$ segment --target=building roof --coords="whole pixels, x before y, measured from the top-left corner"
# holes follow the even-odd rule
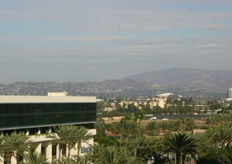
[[[228,101],[232,101],[232,98],[227,98],[224,100]]]
[[[165,93],[161,94],[157,94],[156,96],[169,96],[174,94],[171,93]]]
[[[7,103],[96,103],[96,97],[90,96],[20,96],[10,95],[8,96],[4,95],[0,95],[0,104]]]

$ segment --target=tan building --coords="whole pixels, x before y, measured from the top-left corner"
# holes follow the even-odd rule
[[[166,100],[162,99],[157,99],[153,100],[141,100],[125,101],[121,101],[121,106],[129,107],[128,106],[129,104],[133,104],[137,107],[141,109],[143,105],[145,105],[149,104],[151,109],[153,109],[153,107],[157,107],[158,106],[162,108],[164,108],[166,103]]]
[[[65,92],[49,92],[48,91],[47,96],[68,96],[68,93],[64,91]]]
[[[128,106],[129,104],[133,104],[137,107],[141,108],[141,105],[144,105],[149,104],[151,109],[153,109],[155,107],[159,106],[161,108],[165,108],[166,103],[169,96],[174,94],[170,93],[162,93],[164,94],[159,94],[154,97],[155,98],[147,99],[139,99],[131,101],[123,101],[121,102],[121,106],[129,107]]]

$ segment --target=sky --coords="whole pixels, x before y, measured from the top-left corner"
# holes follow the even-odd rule
[[[112,0],[0,0],[0,83],[10,83],[18,81],[49,81],[66,82],[101,81],[109,79],[117,79],[135,74],[172,68],[191,68],[211,70],[232,70],[232,0],[226,0]]]

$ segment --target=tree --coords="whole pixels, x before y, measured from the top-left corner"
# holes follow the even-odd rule
[[[136,164],[138,161],[136,157],[135,151],[129,150],[125,147],[116,146],[104,147],[98,146],[94,148],[93,157],[93,163],[106,164]]]
[[[76,142],[77,144],[77,155],[81,154],[79,153],[80,150],[82,142],[88,143],[88,140],[93,137],[92,135],[88,133],[88,129],[87,129],[83,127],[74,126],[70,125],[72,126],[59,126],[58,128],[54,128],[55,130],[55,135],[50,135],[47,137],[55,139],[55,141],[58,145],[59,144],[60,153],[59,155],[59,159],[61,158],[62,150],[66,148],[67,145],[69,152],[68,150],[68,155],[70,158],[70,150],[75,147]]]
[[[222,164],[222,163],[231,164],[232,162],[232,148],[219,149],[217,148],[212,148],[210,149],[202,156],[197,160],[197,164],[217,164],[221,163]]]
[[[180,162],[180,161],[184,164],[185,158],[187,154],[195,155],[194,154],[196,153],[196,149],[197,147],[195,139],[189,136],[188,134],[184,133],[175,133],[177,134],[166,135],[164,139],[164,145],[166,146],[166,150],[169,151],[174,152],[176,155],[176,164],[179,164]]]
[[[95,123],[95,128],[97,132],[96,137],[95,135],[95,140],[99,141],[98,140],[98,139],[103,138],[107,136],[106,132],[107,130],[111,130],[111,124],[105,124],[104,120],[100,120],[102,121],[97,121],[99,122]]]
[[[206,135],[211,139],[213,143],[216,143],[216,147],[221,147],[223,148],[227,146],[231,145],[232,141],[232,124],[224,124],[226,125],[221,125],[214,127],[211,128],[207,130]]]
[[[20,164],[49,164],[45,161],[47,160],[45,156],[46,155],[39,154],[34,152],[30,152],[30,153],[25,155],[25,162],[21,162]]]
[[[75,146],[75,142],[76,132],[77,127],[70,125],[68,126],[62,126],[56,127],[54,128],[55,134],[47,136],[49,137],[47,138],[51,138],[55,140],[54,141],[59,145],[59,155],[58,159],[60,159],[62,155],[62,152],[66,147],[68,144],[69,152],[71,151],[69,150]]]
[[[136,128],[137,132],[135,136],[138,140],[139,142],[143,142],[142,141],[146,132],[146,128],[143,126],[139,126]]]
[[[139,120],[139,124],[140,124],[142,119],[143,120],[146,118],[145,115],[144,111],[140,109],[138,109],[135,114],[135,120]]]
[[[126,120],[126,121],[130,120],[134,120],[135,119],[133,114],[127,114],[129,115],[125,115],[121,120]]]
[[[52,163],[57,164],[77,164],[75,160],[72,158],[68,157],[65,157],[61,158],[58,160]]]
[[[230,103],[230,104],[227,108],[227,110],[231,111],[232,109],[232,103]]]
[[[115,104],[116,110],[118,110],[122,108],[121,104],[118,102],[116,103]]]
[[[83,156],[77,156],[79,155],[75,156],[74,155],[74,159],[76,163],[77,164],[92,164],[92,158],[91,154],[87,154]]]
[[[87,128],[80,126],[82,127],[78,127],[75,133],[76,137],[75,135],[75,140],[78,145],[77,150],[78,148],[77,153],[77,155],[80,155],[80,151],[81,145],[83,142],[86,143],[88,143],[89,139],[91,139],[93,137],[92,134],[88,133],[88,129],[85,129]]]
[[[6,163],[9,164],[11,163],[11,156],[13,156],[15,155],[17,160],[19,160],[19,158],[25,155],[25,152],[29,151],[29,145],[31,142],[29,141],[29,137],[27,136],[23,133],[18,133],[14,132],[9,135],[8,134],[3,137],[4,143],[3,141],[2,148],[1,148],[4,154],[4,160],[6,160]]]
[[[157,122],[153,121],[154,122],[149,122],[146,127],[146,130],[148,131],[146,131],[148,135],[153,136],[157,135],[159,131],[159,124]]]
[[[133,112],[137,110],[139,108],[135,106],[133,102],[131,105],[130,103],[127,107],[129,111]]]
[[[163,134],[170,133],[170,132],[173,128],[173,125],[171,121],[163,121],[159,123],[159,127],[161,131],[162,129]]]
[[[144,107],[144,110],[149,111],[151,109],[150,102],[149,100]]]
[[[97,105],[97,111],[101,111],[106,107],[106,103],[104,102],[98,102]]]
[[[192,131],[194,128],[194,119],[191,117],[185,117],[187,118],[183,118],[179,119],[180,123],[180,127],[181,129],[179,130],[186,131]]]
[[[200,157],[203,155],[205,155],[205,153],[209,150],[210,150],[214,147],[211,139],[204,133],[197,133],[193,135],[194,140],[195,139],[197,146],[197,150],[199,158]]]
[[[138,124],[136,122],[132,121],[121,120],[119,124],[117,124],[116,130],[117,134],[118,134],[124,138],[125,138],[136,135],[137,131]]]
[[[4,136],[2,135],[0,135],[0,156],[3,157],[4,147],[3,149],[4,145],[3,147],[4,141]],[[3,162],[1,160],[0,158],[0,162]]]
[[[92,156],[91,154],[87,154],[83,156],[81,156],[75,155],[71,157],[64,157],[59,160],[56,161],[51,164],[92,164]]]
[[[4,136],[2,134],[0,137],[0,156],[4,155],[3,154],[4,148],[3,150],[4,145],[3,147],[4,141]]]
[[[167,162],[167,158],[163,156],[164,148],[162,143],[162,139],[161,138],[149,137],[145,137],[147,138],[143,138],[142,142],[140,141],[136,141],[140,143],[138,144],[134,144],[133,142],[133,145],[136,145],[137,149],[137,157],[143,159],[144,162],[148,159],[153,157],[155,161],[155,164],[165,164],[163,163]]]

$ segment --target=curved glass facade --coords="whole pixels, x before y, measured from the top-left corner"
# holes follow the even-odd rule
[[[92,123],[96,121],[96,103],[6,103],[4,104],[0,104],[0,130],[5,129],[33,127],[41,127],[58,125],[63,124],[85,124]]]

